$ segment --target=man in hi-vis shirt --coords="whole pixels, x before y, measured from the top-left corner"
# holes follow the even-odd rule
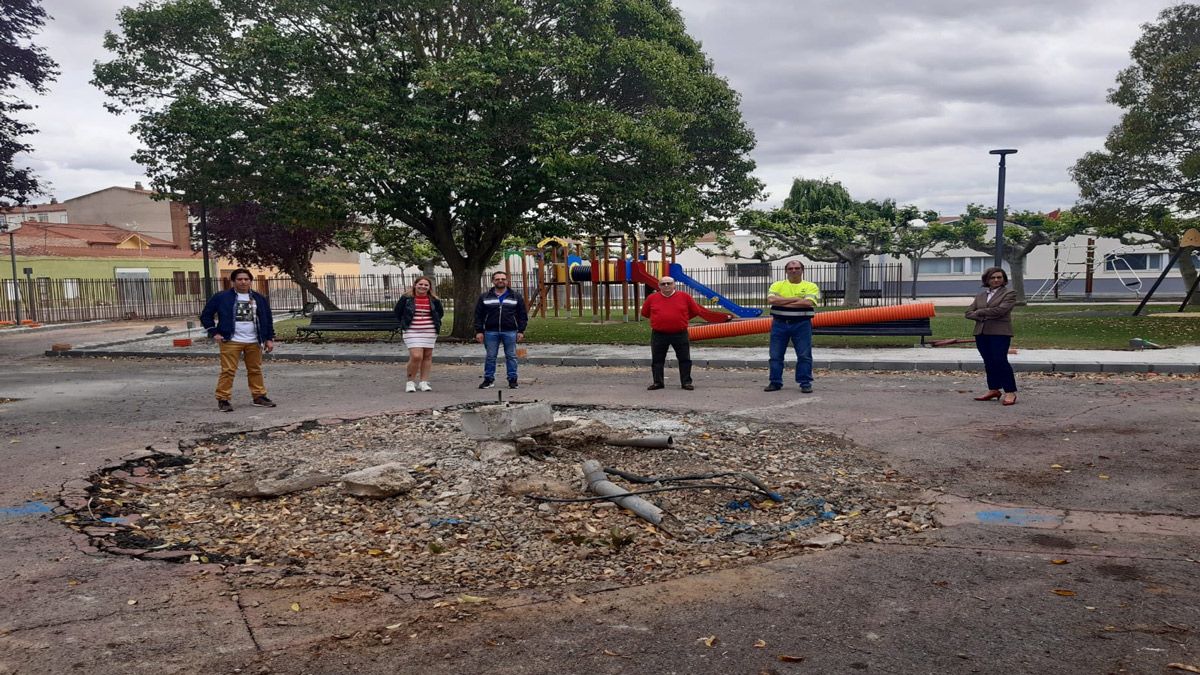
[[[210,338],[219,344],[221,370],[215,392],[220,412],[232,412],[231,395],[239,360],[245,360],[248,382],[254,407],[275,407],[275,403],[268,398],[262,370],[262,353],[274,351],[274,331],[270,307],[267,298],[251,290],[252,275],[247,269],[237,269],[230,276],[233,288],[213,294],[199,317]]]
[[[818,285],[803,279],[804,264],[794,259],[785,264],[786,279],[774,283],[769,287],[768,298],[772,320],[769,348],[769,384],[763,391],[772,392],[782,389],[784,361],[789,343],[794,347],[797,357],[795,379],[803,393],[813,392],[812,323],[816,304],[821,296]]]

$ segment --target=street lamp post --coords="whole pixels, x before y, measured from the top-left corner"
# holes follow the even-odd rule
[[[204,269],[204,289],[206,298],[213,296],[213,287],[210,269],[210,262],[209,241],[207,223],[206,204],[202,202],[200,205],[200,223],[202,242],[202,253]]]
[[[1004,241],[1003,236],[1005,213],[1006,155],[1018,153],[1017,149],[993,149],[988,154],[999,155],[998,187],[996,217],[995,243],[994,266],[1002,267],[1003,259]]]
[[[8,223],[0,215],[0,232],[7,231],[9,237],[10,255],[14,302],[14,307],[15,325],[21,325],[20,288],[17,273],[14,232],[21,227],[21,223]]]

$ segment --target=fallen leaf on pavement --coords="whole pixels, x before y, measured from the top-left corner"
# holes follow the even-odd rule
[[[127,600],[127,605],[136,605],[138,601],[135,599],[129,599],[131,600]]]
[[[1076,596],[1076,593],[1073,591],[1065,589],[1053,589],[1052,592],[1057,595],[1068,597]]]
[[[803,661],[805,657],[801,656],[787,655],[779,655],[778,660],[782,662],[797,663]]]
[[[1200,667],[1195,666],[1181,663],[1169,663],[1166,667],[1173,669],[1180,670],[1193,673],[1200,673]]]
[[[469,595],[464,594],[459,596],[457,598],[460,603],[479,603],[486,602],[490,599],[486,597]]]
[[[764,640],[760,640],[755,641],[754,647],[757,648],[764,648],[767,646],[767,642]]]
[[[616,656],[618,657],[623,655],[619,653],[611,650],[606,649],[602,651],[605,655],[612,656]]]
[[[1068,564],[1069,562],[1068,560],[1064,559],[1053,559],[1055,560],[1050,560],[1051,564],[1058,565]]]
[[[572,601],[579,604],[585,604],[586,600],[574,594],[568,594],[568,598]]]
[[[705,644],[705,646],[711,648],[717,640],[717,638],[714,634],[709,636],[697,638],[697,642],[701,642]]]
[[[301,610],[301,605],[297,602],[293,602],[290,607],[291,611],[296,612],[302,611]]]

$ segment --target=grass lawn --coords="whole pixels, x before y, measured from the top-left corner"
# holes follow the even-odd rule
[[[1133,305],[1085,305],[1038,305],[1016,308],[1013,313],[1015,331],[1014,346],[1023,348],[1108,349],[1127,349],[1129,339],[1137,337],[1165,346],[1200,345],[1200,311],[1191,308],[1181,316],[1176,313],[1177,305],[1150,305],[1148,316],[1132,317]],[[532,318],[525,339],[532,344],[624,344],[644,346],[648,344],[649,326],[647,321],[597,324],[586,313],[584,317]],[[964,319],[965,306],[937,307],[937,315],[931,320],[934,336],[928,339],[970,338],[973,322]],[[815,345],[823,347],[882,347],[911,346],[919,342],[919,338],[891,337],[815,336]],[[760,334],[702,342],[704,346],[723,346],[744,347],[767,346],[767,334]],[[276,331],[281,340],[294,340],[296,326],[308,325],[306,317],[276,322]],[[349,342],[380,341],[387,337],[381,333],[331,333],[328,339]],[[453,316],[447,315],[443,324],[444,332],[449,330]]]

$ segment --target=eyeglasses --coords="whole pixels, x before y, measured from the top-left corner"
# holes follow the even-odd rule
[[[993,275],[988,278],[990,279],[1001,279],[1001,280],[1005,279],[1004,275]]]
[[[674,285],[674,282],[660,282],[659,286],[670,285]]]

